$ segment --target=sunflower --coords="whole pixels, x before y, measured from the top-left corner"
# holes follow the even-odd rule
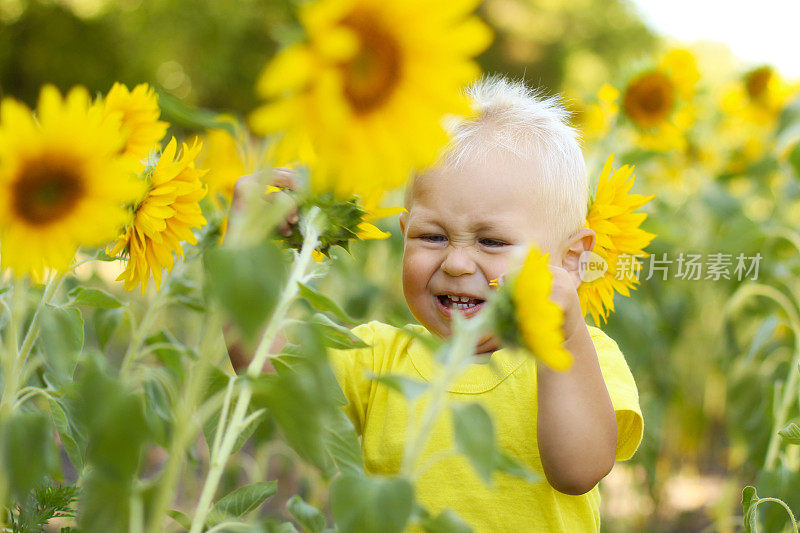
[[[620,94],[618,90],[606,82],[598,91],[596,96],[597,102],[586,106],[580,115],[580,119],[578,122],[584,141],[593,141],[607,136],[619,112],[619,105],[618,101]]]
[[[82,87],[73,88],[64,99],[55,87],[48,85],[41,90],[35,119],[28,107],[9,98],[3,99],[0,105],[0,254],[3,268],[9,268],[19,275],[28,275],[40,282],[47,268],[65,272],[79,247],[101,245],[115,236],[126,219],[125,204],[134,200],[143,190],[126,162],[117,156],[124,141],[120,135],[118,121],[105,116],[91,105],[89,93]]]
[[[790,98],[796,94],[799,88],[786,82],[779,73],[769,66],[762,66],[748,72],[738,81],[729,85],[723,89],[721,99],[721,107],[727,118],[739,123],[733,127],[742,127],[742,123],[759,125],[773,128],[778,117]]]
[[[288,47],[279,53],[264,70],[257,85],[257,92],[269,102],[251,114],[251,124],[258,134],[283,133],[274,154],[278,164],[286,166],[301,161],[310,167],[314,192],[331,191],[344,200],[354,194],[370,196],[404,184],[411,170],[432,165],[448,138],[440,122],[445,114],[470,115],[467,97],[459,90],[479,75],[479,68],[470,58],[488,47],[492,34],[487,26],[469,14],[478,2],[472,1],[431,4],[404,0],[320,0],[301,5],[299,14],[309,40]]]
[[[173,137],[153,168],[144,173],[149,176],[149,187],[144,196],[134,208],[131,220],[108,253],[112,256],[122,255],[128,259],[127,266],[116,280],[124,280],[124,290],[130,291],[140,284],[144,294],[151,271],[158,291],[161,285],[162,267],[171,272],[174,262],[173,252],[183,259],[182,240],[196,245],[197,241],[191,228],[198,228],[206,223],[199,204],[207,191],[200,179],[207,171],[195,168],[194,161],[203,146],[197,142],[191,147],[184,143],[181,157],[176,160],[177,143]]]
[[[165,122],[159,121],[160,111],[158,104],[158,98],[153,89],[147,84],[139,84],[131,91],[124,85],[117,82],[112,87],[102,102],[105,113],[109,115],[117,114],[121,120],[121,130],[125,140],[124,154],[138,161],[145,159],[155,146],[164,136],[169,125]]]
[[[607,159],[599,180],[595,197],[588,211],[586,226],[594,231],[596,236],[596,243],[593,251],[606,261],[608,268],[604,276],[592,281],[585,281],[579,286],[578,293],[583,313],[590,313],[595,323],[599,326],[601,316],[604,323],[610,311],[614,311],[613,298],[615,291],[627,296],[631,295],[628,289],[635,289],[639,279],[635,274],[638,263],[637,257],[647,257],[643,249],[657,236],[643,230],[639,227],[647,217],[646,213],[634,212],[654,197],[628,193],[635,183],[632,166],[625,165],[612,173],[613,153]],[[622,270],[619,263],[622,255],[630,265]]]
[[[246,173],[246,167],[234,137],[226,129],[215,129],[207,131],[204,141],[205,148],[200,156],[199,161],[208,171],[203,178],[208,188],[208,198],[216,208],[222,208],[220,198],[229,205],[233,197],[234,189],[237,179]]]
[[[528,252],[522,267],[514,282],[511,296],[514,303],[519,332],[525,344],[534,356],[555,370],[564,371],[568,370],[572,363],[572,356],[563,346],[564,339],[562,330],[563,313],[559,306],[550,300],[553,276],[548,266],[548,255],[542,255],[536,247],[532,246]]]
[[[622,110],[638,130],[638,144],[647,149],[662,152],[673,150],[683,151],[688,147],[683,132],[693,126],[695,113],[691,102],[699,76],[694,56],[688,50],[674,49],[667,52],[661,59],[656,67],[638,74],[628,83],[622,98]]]

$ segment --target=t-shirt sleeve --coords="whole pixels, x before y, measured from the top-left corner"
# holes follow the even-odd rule
[[[376,333],[369,323],[352,328],[351,332],[362,340],[369,347],[350,349],[328,349],[328,355],[329,361],[335,377],[347,400],[348,404],[342,408],[352,422],[358,434],[362,434],[372,381],[368,377],[367,372],[373,369],[374,355],[373,342]]]
[[[615,411],[617,426],[617,432],[616,461],[622,461],[632,458],[642,439],[643,433],[643,419],[639,402],[638,391],[632,374],[616,342],[598,328],[591,328],[590,331],[606,386]]]

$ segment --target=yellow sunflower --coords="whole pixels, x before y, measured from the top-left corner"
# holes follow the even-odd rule
[[[67,271],[78,247],[102,245],[115,236],[126,220],[125,205],[141,194],[141,186],[125,161],[117,156],[124,142],[119,133],[119,123],[91,106],[90,94],[82,87],[73,88],[64,99],[55,87],[49,85],[42,88],[35,118],[28,107],[9,98],[3,99],[0,105],[0,260],[3,268],[9,268],[19,275],[29,275],[36,281],[41,281],[46,268]]]
[[[182,240],[196,245],[197,241],[191,228],[198,228],[205,224],[199,203],[206,193],[206,189],[201,180],[206,171],[195,168],[194,161],[203,146],[197,142],[191,147],[184,143],[181,156],[176,160],[177,143],[173,137],[163,152],[150,174],[148,191],[135,207],[131,221],[108,253],[112,256],[122,255],[128,259],[127,267],[116,280],[124,280],[124,290],[130,291],[140,284],[144,294],[151,272],[157,289],[161,287],[162,267],[171,272],[174,262],[173,252],[183,259]]]
[[[622,110],[638,130],[638,144],[648,149],[663,152],[674,150],[684,151],[687,146],[684,132],[692,126],[695,116],[695,112],[691,102],[699,76],[694,56],[688,50],[676,49],[667,52],[661,59],[656,67],[638,74],[628,83],[622,98]]]
[[[564,371],[568,370],[572,363],[572,356],[563,346],[564,339],[562,330],[563,314],[561,308],[550,299],[553,277],[548,265],[548,254],[542,255],[536,247],[532,246],[514,283],[512,294],[517,320],[522,338],[526,345],[533,355],[555,370]]]
[[[246,168],[235,139],[226,129],[215,129],[207,131],[204,141],[205,148],[200,156],[199,161],[201,165],[209,170],[204,177],[204,181],[208,187],[208,194],[209,198],[216,208],[221,208],[220,196],[228,205],[232,199],[235,185],[238,179],[246,173]]]
[[[121,130],[125,140],[124,153],[138,162],[146,158],[164,136],[169,125],[165,122],[159,120],[160,112],[157,95],[152,87],[147,84],[139,84],[131,91],[124,85],[118,82],[113,85],[111,89],[103,100],[104,111],[109,115],[118,114],[121,120]]]
[[[592,281],[585,281],[579,286],[578,293],[583,313],[590,313],[596,325],[600,325],[600,317],[605,322],[610,311],[614,311],[613,298],[615,291],[627,296],[631,295],[628,289],[634,289],[639,280],[635,273],[638,265],[637,257],[647,257],[644,249],[657,235],[639,229],[648,214],[634,212],[655,197],[629,193],[635,182],[632,166],[626,165],[612,172],[613,153],[607,159],[599,180],[595,197],[590,206],[585,226],[593,230],[596,235],[595,247],[593,251],[606,261],[608,268],[604,276]],[[626,262],[624,272],[620,265],[621,255]]]
[[[618,101],[620,94],[618,90],[606,82],[598,91],[596,97],[598,102],[587,105],[580,115],[578,122],[584,141],[589,142],[605,137],[609,132],[619,112],[619,105]]]
[[[412,170],[432,165],[448,138],[440,122],[444,114],[467,115],[471,113],[467,98],[459,90],[479,75],[479,68],[470,58],[486,48],[491,40],[490,28],[469,13],[478,5],[477,0],[436,3],[402,0],[321,0],[301,5],[299,15],[309,40],[288,47],[279,53],[264,70],[257,85],[257,92],[269,102],[251,115],[252,126],[258,134],[283,133],[275,152],[276,164],[287,166],[299,161],[309,166],[314,192],[332,191],[345,200],[355,193],[369,196],[402,185]]]

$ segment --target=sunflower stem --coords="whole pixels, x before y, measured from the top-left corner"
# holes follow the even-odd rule
[[[413,479],[415,474],[415,466],[424,449],[433,426],[446,404],[448,388],[463,370],[465,362],[469,355],[473,354],[481,333],[486,325],[487,319],[492,313],[492,309],[485,308],[472,319],[464,320],[454,320],[454,332],[447,351],[447,359],[443,370],[431,385],[429,400],[421,417],[422,421],[417,431],[410,427],[408,432],[409,438],[405,448],[401,472],[404,477]],[[487,307],[492,306],[487,301]],[[410,417],[414,414],[410,411]]]
[[[142,320],[135,331],[133,339],[129,345],[121,364],[120,369],[120,376],[126,376],[137,358],[148,333],[158,315],[168,301],[167,296],[169,283],[173,276],[173,272],[179,268],[176,264],[175,268],[166,274],[162,281],[162,288],[156,292],[156,296],[148,307]]]
[[[193,423],[209,370],[213,364],[214,345],[221,323],[219,309],[212,307],[204,324],[205,328],[199,344],[199,359],[191,367],[187,382],[179,401],[179,407],[175,410],[176,416],[175,425],[169,448],[169,455],[156,491],[149,525],[146,531],[157,531],[161,529],[165,514],[170,503],[183,463],[185,452],[203,423]]]
[[[304,241],[300,252],[296,257],[287,283],[263,333],[253,358],[243,379],[239,379],[240,389],[231,419],[226,428],[219,447],[210,457],[210,466],[192,523],[190,533],[200,533],[203,528],[222,474],[238,437],[244,427],[244,423],[253,393],[252,381],[260,375],[265,362],[270,355],[269,349],[282,324],[291,305],[299,293],[298,283],[305,281],[307,277],[307,271],[312,261],[312,253],[318,244],[321,228],[321,213],[318,207],[313,207],[309,211],[304,224]]]
[[[46,303],[49,303],[56,288],[59,284],[64,274],[54,274],[47,283],[33,317],[26,333],[21,347],[18,346],[19,334],[27,308],[27,284],[20,279],[15,280],[12,287],[12,296],[9,321],[5,333],[5,346],[1,356],[4,379],[2,394],[0,401],[0,430],[4,425],[6,421],[14,411],[20,384],[30,350],[38,334],[41,311]],[[7,489],[9,484],[5,478],[5,472],[0,468],[0,509],[5,508],[8,495]]]

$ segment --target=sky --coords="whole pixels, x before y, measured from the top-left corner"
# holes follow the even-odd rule
[[[689,43],[700,40],[727,43],[735,56],[744,61],[746,66],[773,65],[787,77],[794,79],[800,78],[800,0],[759,0],[755,1],[727,0],[630,0],[646,23],[658,33],[673,37],[682,42]]]

